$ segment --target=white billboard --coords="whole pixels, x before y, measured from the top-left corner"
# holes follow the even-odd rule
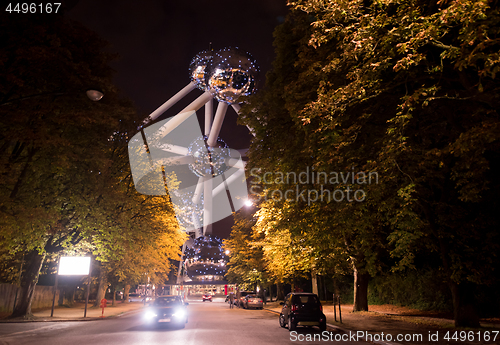
[[[59,263],[58,275],[88,275],[90,270],[91,257],[61,257]]]

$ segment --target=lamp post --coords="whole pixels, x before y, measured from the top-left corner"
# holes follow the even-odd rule
[[[89,265],[88,281],[87,286],[86,297],[85,301],[84,318],[85,318],[87,314],[87,310],[88,306],[89,297],[91,282],[91,265]]]
[[[54,310],[55,304],[55,300],[58,286],[59,268],[59,263],[60,259],[59,257],[56,266],[57,267],[56,272],[55,282],[53,290],[53,296],[51,313],[50,317],[53,317]]]

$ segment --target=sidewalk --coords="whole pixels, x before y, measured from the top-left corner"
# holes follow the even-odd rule
[[[377,344],[431,344],[442,343],[443,338],[448,331],[455,332],[454,321],[451,319],[435,313],[427,312],[389,305],[369,305],[369,312],[352,312],[353,305],[342,305],[342,323],[340,323],[339,311],[337,305],[337,321],[335,321],[332,303],[323,303],[323,311],[327,319],[327,323],[329,327],[341,332],[350,334],[362,331],[369,337],[364,339]],[[500,331],[500,318],[490,320],[484,320],[481,323],[481,332],[489,330]],[[271,302],[266,304],[265,309],[279,314],[282,308],[279,302]],[[437,331],[439,335],[439,341],[429,341],[429,334],[436,334]],[[482,342],[471,342],[475,344],[482,344]],[[391,340],[387,339],[389,333]],[[382,333],[386,336],[381,337]]]
[[[84,321],[101,319],[102,312],[102,308],[98,308],[92,307],[90,303],[87,309],[87,315],[84,319],[84,303],[76,303],[71,307],[67,307],[61,306],[55,307],[53,317],[50,317],[51,312],[51,308],[47,308],[33,311],[33,318],[28,320],[21,318],[7,319],[9,313],[2,313],[0,316],[0,322],[11,322],[40,321],[44,322],[51,321]],[[144,307],[143,303],[137,302],[126,303],[116,302],[114,308],[109,301],[104,311],[104,318],[117,317],[121,316],[122,314],[129,313],[136,311],[140,311]]]

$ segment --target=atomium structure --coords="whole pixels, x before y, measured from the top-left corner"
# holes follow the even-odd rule
[[[244,165],[240,152],[230,149],[219,136],[220,131],[229,106],[238,114],[240,109],[238,98],[253,94],[256,90],[259,68],[251,55],[237,48],[225,48],[218,51],[202,51],[193,58],[189,66],[189,83],[146,118],[139,128],[141,132],[135,135],[129,142],[129,156],[135,187],[141,193],[151,195],[170,195],[180,225],[187,233],[194,233],[194,238],[211,235],[211,224],[228,216],[243,206],[247,198]],[[204,92],[178,114],[165,120],[154,122],[166,111],[196,88]],[[205,107],[205,121],[202,133],[195,112]],[[218,103],[214,116],[213,105],[214,98]],[[187,247],[184,243],[183,253]]]
[[[222,241],[217,237],[207,235],[209,236],[200,237],[194,240],[192,246],[186,249],[184,259],[184,272],[191,281],[198,282],[201,284],[210,282],[223,280],[226,270],[226,266],[228,259],[222,248]]]
[[[195,204],[192,200],[194,194],[187,192],[182,193],[174,190],[173,195],[175,195],[176,200],[180,200],[180,203],[175,204],[176,212],[176,217],[181,228],[187,229],[196,228],[200,228],[202,223],[203,217],[203,197],[200,204]]]
[[[230,150],[226,143],[222,139],[218,138],[215,146],[208,146],[207,143],[208,138],[205,136],[198,138],[189,145],[187,154],[193,158],[193,162],[188,165],[190,169],[197,177],[206,177],[208,176],[215,177],[220,175],[227,171],[227,166],[226,162],[229,162],[230,156]]]

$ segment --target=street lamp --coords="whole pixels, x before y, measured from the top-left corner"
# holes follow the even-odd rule
[[[62,92],[46,92],[48,93],[43,93],[35,94],[15,99],[2,103],[0,103],[0,107],[1,106],[18,102],[33,98],[47,96],[58,96],[72,94],[74,93]],[[86,89],[86,94],[89,99],[93,101],[98,101],[102,99],[104,95],[104,94],[101,90],[97,89],[88,89],[87,91]]]
[[[104,95],[103,92],[97,89],[88,89],[86,92],[87,97],[91,100],[94,101],[98,101],[102,99]]]

